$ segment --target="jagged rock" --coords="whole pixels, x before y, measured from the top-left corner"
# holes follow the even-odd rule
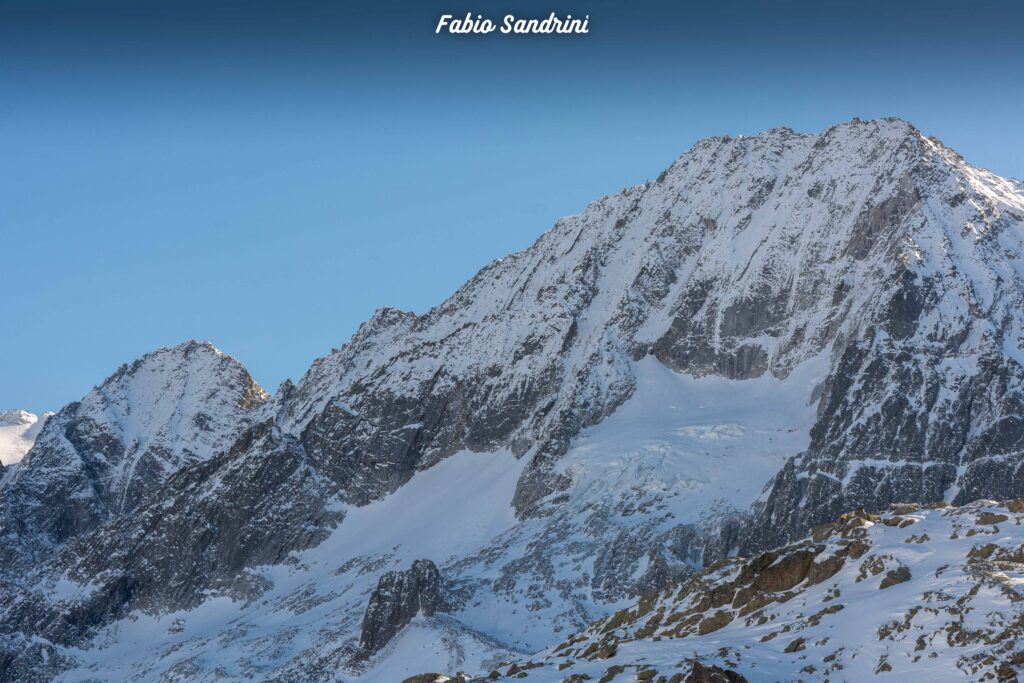
[[[747,679],[734,671],[728,670],[715,665],[706,666],[698,662],[694,662],[690,671],[684,680],[683,678],[684,683],[747,683]]]
[[[609,683],[625,671],[626,667],[622,665],[612,665],[605,670],[600,679],[598,679],[598,683]]]
[[[1007,521],[1008,517],[1006,514],[987,512],[983,512],[978,515],[976,522],[977,524],[988,525],[995,525]]]
[[[7,624],[15,623],[26,633],[43,636],[60,644],[73,644],[90,635],[93,630],[135,609],[168,611],[194,607],[206,596],[218,594],[250,599],[265,587],[260,577],[247,573],[246,567],[281,562],[290,552],[319,544],[342,517],[327,509],[327,494],[296,441],[264,422],[247,429],[229,451],[176,473],[165,482],[151,503],[85,537],[74,540],[26,577],[42,577],[40,588],[45,588],[55,575],[90,586],[81,597],[51,605],[30,591],[14,612],[5,600]],[[233,502],[225,506],[219,497],[205,495],[215,490]]]
[[[760,571],[753,582],[754,588],[761,591],[778,592],[790,589],[805,579],[810,569],[816,554],[813,550],[802,550],[786,556]]]
[[[698,635],[704,635],[716,631],[724,627],[730,623],[732,619],[732,612],[721,610],[701,621],[698,628]]]
[[[806,578],[808,584],[813,585],[829,579],[833,576],[844,566],[845,558],[839,554],[835,554],[822,559],[819,559],[812,564],[807,573]]]
[[[1024,512],[1024,498],[1018,498],[1006,502],[1006,506],[1009,511],[1015,513],[1020,513]]]
[[[0,680],[30,683],[45,683],[52,680],[74,662],[66,657],[50,644],[32,641],[19,634],[0,635]]]
[[[800,651],[806,649],[806,641],[803,637],[799,637],[794,639],[785,647],[784,652],[787,653],[792,653]]]
[[[651,663],[668,661],[682,651],[701,663],[698,680],[734,681],[729,671],[765,676],[770,669],[770,680],[823,680],[846,676],[868,656],[873,670],[909,680],[920,674],[919,659],[928,657],[930,671],[940,665],[951,680],[999,680],[1024,664],[1024,600],[1016,581],[1005,572],[1020,573],[1021,564],[1009,558],[1024,558],[1021,526],[1011,525],[992,539],[985,552],[968,552],[977,546],[970,538],[952,536],[952,529],[973,528],[981,514],[1004,514],[991,500],[967,506],[916,511],[917,523],[929,537],[923,552],[907,547],[905,533],[897,527],[870,523],[862,512],[845,517],[865,521],[857,541],[873,549],[872,563],[884,567],[899,554],[899,567],[891,571],[899,581],[918,582],[919,589],[880,593],[851,562],[844,565],[826,582],[803,581],[784,594],[778,594],[770,609],[744,615],[742,608],[713,609],[709,596],[754,580],[768,568],[817,547],[821,556],[843,557],[850,544],[845,526],[836,525],[828,536],[817,530],[815,537],[747,559],[738,558],[720,562],[677,587],[641,601],[591,625],[561,645],[541,652],[544,668],[530,675],[546,683],[573,672],[582,656],[612,639],[621,646],[608,658],[605,671],[651,670]],[[697,628],[698,622],[724,613],[733,617],[723,627],[705,631]],[[691,680],[679,671],[665,681]],[[984,618],[968,622],[964,614],[984,614]],[[878,658],[880,643],[886,654]]]
[[[448,610],[442,576],[431,560],[416,560],[409,570],[389,572],[381,576],[364,614],[360,637],[360,648],[369,653],[375,652],[384,646],[407,624],[418,614],[422,613],[426,617]]]
[[[889,570],[880,583],[879,588],[883,589],[902,583],[909,581],[911,578],[911,571],[905,566],[901,566],[893,570]]]

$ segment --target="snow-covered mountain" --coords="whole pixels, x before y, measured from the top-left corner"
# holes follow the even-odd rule
[[[757,136],[702,140],[652,181],[603,198],[557,224],[528,249],[490,264],[444,303],[422,315],[382,308],[345,344],[268,400],[236,361],[197,341],[147,355],[53,418],[0,496],[4,565],[21,568],[2,575],[0,675],[143,680],[397,680],[422,671],[480,671],[545,647],[651,592],[667,589],[720,559],[783,545],[851,508],[1024,496],[1020,465],[1024,339],[1024,187],[976,168],[902,120],[851,121],[812,135],[777,128]]]
[[[160,349],[124,366],[78,402],[70,404],[48,419],[30,451],[5,487],[0,502],[0,524],[10,541],[0,546],[0,555],[6,567],[36,561],[74,536],[95,529],[142,504],[153,490],[179,470],[207,459],[230,446],[251,414],[267,397],[239,363],[207,343],[190,341],[172,349]]]
[[[32,446],[44,423],[53,413],[45,413],[41,418],[32,413],[16,409],[0,412],[0,465],[7,466],[19,463]]]
[[[41,417],[23,410],[17,409],[0,412],[0,489],[10,480],[18,465],[31,448],[45,423],[54,413],[47,412]]]

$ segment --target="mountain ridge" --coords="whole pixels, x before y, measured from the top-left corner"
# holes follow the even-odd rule
[[[440,671],[480,665],[537,649],[646,593],[665,589],[724,557],[782,545],[849,508],[885,509],[890,503],[1020,495],[1021,387],[1024,193],[1019,183],[981,171],[902,120],[845,122],[814,135],[777,128],[754,137],[702,139],[654,180],[602,198],[557,223],[529,248],[488,264],[449,299],[421,315],[381,308],[346,343],[268,399],[243,369],[205,343],[191,342],[165,350],[177,360],[158,367],[184,392],[192,375],[215,379],[217,401],[187,401],[183,419],[146,383],[132,384],[147,362],[125,365],[107,381],[123,389],[109,406],[103,390],[65,409],[46,428],[26,465],[3,491],[1,522],[28,547],[4,552],[34,567],[20,578],[5,574],[0,626],[14,642],[5,672],[28,671],[46,656],[55,673],[77,666],[103,677],[264,677],[313,681],[339,670],[357,680],[417,673],[403,632],[418,634]],[[361,619],[380,576],[428,560],[445,580],[446,614],[375,629],[399,639],[368,658],[358,656]],[[112,483],[37,463],[161,462],[129,495],[134,467],[118,469]],[[41,493],[46,485],[69,483],[75,491],[100,482],[81,512],[55,517],[73,496]],[[148,641],[117,640],[127,618]],[[63,441],[80,431],[89,435],[72,454]],[[150,433],[161,435],[158,452],[142,443]],[[132,421],[141,414],[155,415],[140,431]],[[181,434],[181,423],[212,428]]]

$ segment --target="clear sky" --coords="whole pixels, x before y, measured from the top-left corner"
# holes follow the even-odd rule
[[[207,339],[241,360],[269,391],[345,341],[372,311],[383,304],[421,312],[440,302],[486,262],[527,246],[561,215],[578,212],[592,199],[653,177],[701,136],[752,133],[781,124],[809,132],[854,117],[901,116],[997,174],[1024,177],[1024,39],[1024,2],[1000,2],[784,2],[623,2],[564,0],[349,2],[308,1],[0,1],[0,407],[43,411],[77,399],[120,365],[148,351],[193,337]],[[438,15],[470,10],[490,15],[590,14],[590,35],[565,37],[435,36]]]

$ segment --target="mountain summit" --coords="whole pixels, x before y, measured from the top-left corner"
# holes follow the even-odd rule
[[[18,543],[6,545],[0,552],[5,562],[32,561],[73,537],[99,527],[124,513],[131,512],[170,476],[229,447],[251,412],[268,398],[240,364],[207,342],[192,341],[158,350],[122,367],[78,402],[70,404],[48,420],[19,469],[4,488],[0,502],[0,521],[6,533],[17,535]]]
[[[395,680],[427,670],[480,670],[550,645],[649,592],[667,590],[719,560],[783,545],[853,508],[1020,497],[1024,364],[1024,187],[977,168],[904,121],[845,122],[814,135],[776,128],[757,136],[703,139],[652,181],[607,196],[559,222],[528,249],[491,263],[441,305],[421,315],[382,308],[346,343],[268,401],[238,363],[195,341],[145,356],[54,417],[0,497],[10,564],[0,611],[8,676],[31,670],[84,671],[101,678],[322,680],[342,670],[346,679]]]

